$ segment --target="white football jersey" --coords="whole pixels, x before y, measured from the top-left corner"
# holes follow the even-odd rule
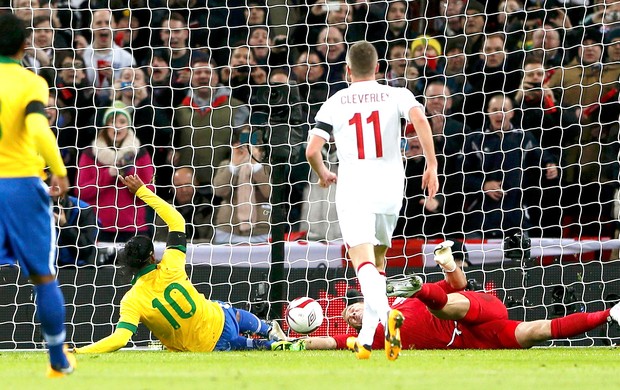
[[[381,214],[399,214],[402,202],[405,176],[400,146],[401,132],[401,118],[408,119],[410,108],[422,106],[408,89],[386,86],[374,81],[353,82],[347,89],[339,91],[326,101],[316,115],[316,126],[309,132],[328,141],[332,133],[336,144],[339,161],[339,168],[336,201],[338,211],[351,209]]]

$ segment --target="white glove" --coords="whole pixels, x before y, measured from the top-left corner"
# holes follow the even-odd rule
[[[435,246],[434,253],[434,260],[444,271],[449,272],[454,272],[457,267],[453,257],[451,248],[454,242],[449,240],[447,240]]]

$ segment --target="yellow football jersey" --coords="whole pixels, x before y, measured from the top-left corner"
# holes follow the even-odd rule
[[[47,83],[43,78],[24,68],[17,61],[0,55],[0,178],[27,177],[41,177],[46,162],[42,156],[48,156],[48,163],[54,173],[63,176],[67,174],[56,144],[55,138],[47,123],[47,119],[44,115],[44,108],[47,104],[49,95]],[[31,114],[41,116],[36,128],[30,129],[26,125],[26,117]]]
[[[118,328],[125,328],[135,332],[139,322],[144,323],[169,351],[193,351],[204,352],[213,350],[222,333],[224,325],[224,312],[218,303],[207,300],[191,283],[185,270],[185,253],[175,248],[166,248],[160,263],[145,267],[132,281],[133,286],[122,299]]]

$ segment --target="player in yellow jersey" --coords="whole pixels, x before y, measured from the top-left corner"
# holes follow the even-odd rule
[[[286,337],[277,322],[267,323],[248,311],[237,309],[226,303],[208,300],[192,285],[185,270],[186,248],[185,221],[179,212],[148,189],[136,174],[120,178],[129,190],[154,209],[166,223],[169,229],[165,251],[160,262],[155,261],[153,244],[147,236],[136,236],[128,241],[118,259],[123,268],[133,273],[132,287],[121,300],[120,319],[113,334],[93,344],[75,349],[75,353],[101,353],[115,351],[125,346],[141,321],[157,337],[168,350],[206,352],[215,350],[276,349]],[[265,339],[246,338],[242,333],[257,334]]]
[[[37,314],[49,352],[50,365],[46,374],[50,377],[62,377],[73,372],[75,365],[75,356],[64,351],[65,331],[64,323],[65,317],[64,299],[56,280],[54,263],[56,254],[54,229],[50,196],[60,196],[67,192],[69,186],[67,172],[45,114],[49,93],[46,81],[20,65],[23,56],[28,32],[23,22],[13,14],[5,13],[0,15],[0,258],[5,262],[18,261],[22,272],[29,277],[34,286]],[[42,180],[46,164],[52,172],[49,190]]]

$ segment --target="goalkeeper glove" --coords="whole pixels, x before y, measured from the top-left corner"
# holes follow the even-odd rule
[[[434,253],[434,259],[437,264],[446,272],[454,272],[457,267],[453,257],[451,248],[454,243],[455,242],[447,240],[435,246]]]

